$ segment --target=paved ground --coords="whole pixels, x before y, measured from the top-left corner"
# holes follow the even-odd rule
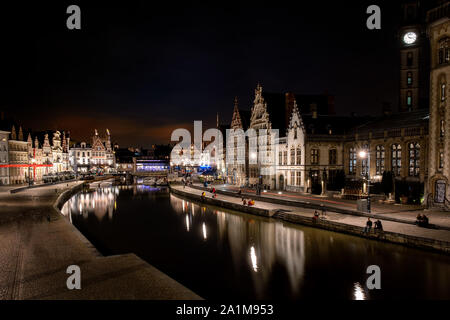
[[[80,182],[72,182],[68,184],[61,184],[31,189],[10,195],[9,190],[0,190],[0,299],[165,299],[201,299],[197,295],[156,269],[133,254],[107,257],[102,257],[88,244],[86,239],[62,216],[55,211],[52,207],[58,195],[66,189]],[[66,286],[67,277],[66,270],[68,266],[75,264],[81,268],[81,290],[68,290]],[[46,220],[51,212],[51,221]]]
[[[381,220],[385,231],[395,232],[407,235],[427,238],[444,241],[450,241],[450,231],[444,230],[439,230],[423,228],[407,223],[403,223]],[[295,214],[307,217],[313,217],[315,209],[311,209],[275,204],[256,200],[255,207],[272,210],[285,210],[292,214]],[[364,227],[367,220],[367,218],[363,217],[327,211],[325,219],[354,226]],[[217,199],[235,203],[242,204],[241,199],[237,197],[217,194]],[[202,191],[194,188],[179,186],[172,186],[172,188],[176,188],[188,192],[199,195],[201,195]],[[207,192],[207,196],[210,197],[211,193]]]
[[[378,214],[402,220],[406,222],[414,222],[418,213],[426,214],[431,224],[433,224],[450,228],[450,212],[424,209],[423,207],[415,205],[383,204],[373,202],[371,206],[371,213]],[[293,201],[305,201],[313,203],[326,205],[344,209],[356,211],[356,201],[354,200],[337,199],[335,198],[309,194],[282,191],[282,195],[275,191],[261,192],[261,197],[286,199]],[[223,190],[236,192],[240,189],[235,186],[227,185],[213,185],[218,190]],[[247,194],[255,194],[255,190],[243,188],[242,191]],[[203,186],[200,184],[195,184],[198,186]]]

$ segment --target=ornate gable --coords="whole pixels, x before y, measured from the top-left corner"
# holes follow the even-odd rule
[[[95,130],[95,134],[93,138],[92,150],[99,151],[105,151],[106,149],[103,143],[98,135],[97,130]]]
[[[294,101],[294,105],[292,113],[290,116],[289,122],[288,131],[293,129],[296,128],[301,128],[304,134],[305,132],[305,130],[302,118],[298,109],[298,107],[296,101]]]
[[[269,116],[267,110],[267,104],[264,99],[262,92],[262,87],[259,83],[255,91],[255,95],[254,104],[251,110],[251,114],[250,127],[256,129],[261,129],[263,128],[267,129],[271,129],[271,125],[269,120]]]
[[[236,96],[234,102],[234,107],[231,125],[231,129],[238,129],[243,128],[242,120],[240,114],[238,107],[238,101]]]

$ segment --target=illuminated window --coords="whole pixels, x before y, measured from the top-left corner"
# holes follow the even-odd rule
[[[393,144],[391,148],[392,156],[391,154],[392,160],[392,170],[396,176],[401,174],[401,145],[397,144]]]
[[[377,146],[376,147],[376,174],[379,175],[383,174],[383,173],[385,169],[385,149],[383,145],[379,145]]]
[[[356,151],[353,147],[349,149],[349,174],[355,174],[356,172]]]
[[[412,85],[412,80],[413,82],[412,76],[412,72],[407,72],[407,85]]]
[[[364,158],[363,158],[361,162],[362,163],[362,167],[361,174],[362,176],[366,176],[368,173],[368,156]],[[369,146],[366,144],[362,146],[362,149],[367,151],[369,152],[371,152],[367,150],[369,150]]]
[[[412,92],[410,91],[408,91],[407,94],[406,102],[409,110],[410,108],[411,110],[412,102]]]
[[[317,149],[311,149],[311,164],[318,164],[319,162],[319,150]]]
[[[412,176],[418,176],[420,172],[420,145],[417,143],[410,143],[409,146],[409,175]]]
[[[441,86],[441,100],[442,102],[445,101],[446,95],[446,87],[445,83],[442,83]]]
[[[444,120],[440,120],[440,137],[443,138],[445,134],[445,124]]]
[[[444,166],[444,155],[443,151],[440,151],[439,156],[439,169],[442,169]]]

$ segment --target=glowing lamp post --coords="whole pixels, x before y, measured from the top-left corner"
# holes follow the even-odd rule
[[[367,209],[368,213],[371,213],[370,191],[370,151],[367,151],[363,150],[359,152],[359,157],[362,159],[366,159],[367,157],[367,195],[368,193],[367,200]]]

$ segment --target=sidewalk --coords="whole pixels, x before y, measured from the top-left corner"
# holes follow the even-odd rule
[[[49,185],[12,194],[5,192],[0,192],[0,284],[0,299],[161,299],[165,300],[170,299],[196,300],[201,298],[194,293],[133,254],[104,257],[98,253],[73,225],[52,206],[63,197],[68,197],[71,189],[78,186],[84,182],[72,182],[67,184]],[[66,268],[71,265],[78,265],[81,269],[81,290],[68,290],[66,284],[67,277]],[[47,221],[50,214],[51,221]]]
[[[412,224],[416,221],[416,218],[419,213],[427,215],[431,224],[435,225],[444,229],[450,230],[450,212],[424,209],[423,207],[415,205],[381,204],[372,202],[371,211],[371,215],[378,215],[395,222],[402,222]],[[363,216],[369,216],[369,213],[359,213],[356,209],[356,200],[338,199],[316,195],[290,192],[284,191],[280,194],[274,191],[261,192],[260,197],[270,199],[281,199],[296,202],[299,204],[303,203],[324,206],[326,210],[332,210],[341,209],[353,214],[360,214]],[[234,192],[236,197],[239,187],[229,185],[214,185],[216,190]],[[255,195],[255,190],[246,188],[242,188],[242,192],[246,195]],[[203,185],[197,183],[193,186],[203,188]]]
[[[416,226],[408,223],[395,222],[381,219],[383,226],[384,232],[399,234],[411,237],[418,237],[432,241],[434,240],[447,242],[450,246],[450,231],[422,228]],[[286,214],[298,216],[307,219],[308,222],[311,221],[314,214],[314,209],[301,208],[292,206],[283,205],[260,201],[256,201],[255,206],[257,208],[269,210],[277,210],[281,213],[273,217],[284,218],[282,217]],[[367,219],[366,217],[357,216],[327,211],[326,216],[323,221],[333,222],[353,227],[357,230],[361,229],[365,226]],[[241,199],[235,196],[233,196],[218,194],[216,199],[222,201],[230,202],[242,205]],[[195,188],[179,186],[170,186],[174,189],[199,196],[201,195],[202,191]],[[208,198],[211,198],[211,193],[207,192],[206,194]]]

